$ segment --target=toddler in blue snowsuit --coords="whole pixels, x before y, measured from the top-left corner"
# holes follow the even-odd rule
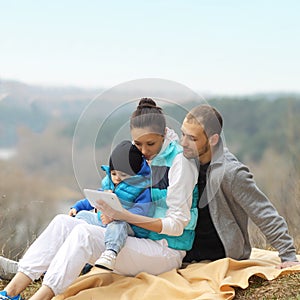
[[[130,141],[123,141],[114,148],[109,160],[109,166],[101,166],[106,173],[106,177],[102,180],[102,190],[110,191],[116,194],[119,198],[123,207],[133,213],[146,216],[150,215],[151,198],[150,187],[150,168],[142,154]],[[148,231],[139,227],[127,223],[123,221],[115,221],[108,216],[104,215],[99,211],[95,212],[94,208],[87,199],[83,199],[72,205],[69,215],[74,216],[85,221],[90,224],[106,227],[105,238],[105,245],[106,249],[95,263],[95,266],[113,270],[117,256],[124,245],[128,236],[133,236],[143,238],[148,237]]]

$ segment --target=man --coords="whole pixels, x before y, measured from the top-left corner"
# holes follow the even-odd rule
[[[201,105],[192,109],[186,116],[182,125],[182,138],[181,143],[185,157],[198,160],[200,165],[198,183],[199,192],[198,215],[195,240],[192,249],[187,252],[184,262],[207,260],[214,260],[226,257],[230,257],[237,260],[248,259],[251,253],[251,249],[248,232],[248,223],[249,217],[257,225],[266,237],[269,243],[278,251],[282,262],[277,268],[288,267],[299,263],[296,256],[296,252],[292,239],[289,234],[286,222],[278,213],[266,196],[258,189],[248,168],[237,160],[235,156],[223,147],[221,136],[223,122],[222,117],[216,109],[208,105]]]

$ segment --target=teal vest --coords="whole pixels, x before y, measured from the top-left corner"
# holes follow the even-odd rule
[[[153,218],[164,218],[168,208],[166,203],[167,191],[167,187],[169,186],[168,177],[168,173],[171,166],[176,155],[182,152],[182,149],[177,142],[171,142],[164,152],[153,159],[151,163],[152,183],[151,196],[154,208],[154,213]],[[166,239],[170,248],[181,250],[190,250],[192,247],[195,235],[195,229],[197,221],[198,213],[197,205],[198,201],[198,189],[196,184],[193,193],[193,198],[191,210],[191,217],[190,221],[184,230],[182,236],[172,236],[161,234],[151,231],[149,234],[149,239],[156,240]]]

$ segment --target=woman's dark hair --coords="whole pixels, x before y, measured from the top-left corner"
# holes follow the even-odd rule
[[[166,120],[162,110],[162,108],[158,107],[153,99],[149,98],[142,98],[139,103],[135,111],[132,113],[130,121],[130,129],[137,128],[144,128],[148,127],[156,133],[163,135],[165,134]]]

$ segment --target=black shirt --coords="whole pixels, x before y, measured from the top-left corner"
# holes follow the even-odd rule
[[[225,257],[225,252],[224,247],[221,241],[213,223],[211,217],[208,204],[207,203],[207,199],[205,187],[206,185],[206,174],[210,163],[204,165],[200,165],[199,177],[198,178],[199,203],[198,208],[198,216],[197,223],[195,231],[195,238],[192,249],[189,251],[187,253],[183,260],[185,262],[197,261],[206,260],[214,260]]]

